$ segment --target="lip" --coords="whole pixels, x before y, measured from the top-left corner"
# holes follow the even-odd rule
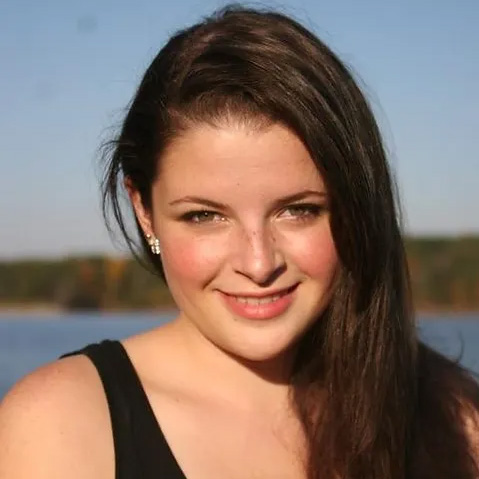
[[[248,319],[261,320],[272,319],[284,313],[290,306],[294,299],[296,289],[299,283],[295,283],[292,287],[258,293],[258,292],[227,293],[219,291],[227,308],[235,315]],[[272,301],[254,304],[239,301],[239,298],[252,298],[260,300],[279,295],[280,297]]]
[[[248,297],[261,299],[280,294],[286,294],[292,291],[297,287],[299,283],[295,283],[294,285],[284,288],[269,291],[265,292],[264,291],[260,292],[222,292],[223,294],[234,297]]]

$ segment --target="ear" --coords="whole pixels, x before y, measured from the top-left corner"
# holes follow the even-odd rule
[[[130,178],[127,177],[124,182],[125,187],[127,191],[137,219],[139,223],[144,235],[154,235],[151,216],[151,212],[144,207],[140,193],[133,183]]]

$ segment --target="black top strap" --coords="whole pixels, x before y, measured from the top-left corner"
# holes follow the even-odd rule
[[[81,350],[65,355],[85,354],[96,367],[104,388],[110,412],[115,452],[115,479],[186,479],[173,455],[157,421],[139,378],[129,357],[121,343],[117,341],[106,340],[98,344],[92,344]]]

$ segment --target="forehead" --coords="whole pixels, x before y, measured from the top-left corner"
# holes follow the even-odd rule
[[[310,189],[324,191],[324,183],[308,151],[300,140],[291,130],[280,124],[273,124],[259,128],[231,124],[226,126],[218,127],[199,125],[186,130],[181,136],[173,141],[160,160],[159,174],[155,185],[161,192],[162,196],[201,195],[211,197],[232,197],[241,193],[241,197],[285,195],[294,194],[301,190]]]

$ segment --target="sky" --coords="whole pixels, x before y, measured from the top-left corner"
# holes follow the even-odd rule
[[[85,0],[78,2],[59,0],[0,0],[0,258],[53,257],[78,254],[123,252],[108,236],[101,217],[99,186],[99,147],[117,131],[130,100],[147,66],[170,35],[222,6],[224,2],[208,0],[129,0]],[[334,50],[358,77],[378,119],[401,196],[406,235],[460,235],[479,233],[479,2],[475,0],[405,0],[398,2],[379,0],[290,0],[279,3],[268,1],[249,5],[270,6],[293,16],[311,29]]]

